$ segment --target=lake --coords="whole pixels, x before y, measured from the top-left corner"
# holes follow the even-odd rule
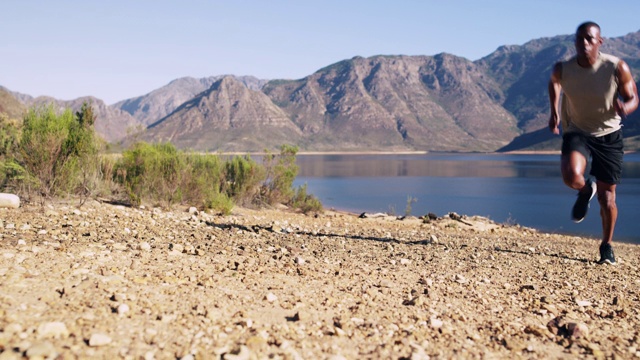
[[[593,199],[586,219],[578,225],[570,220],[570,212],[577,194],[562,183],[559,167],[559,155],[527,154],[446,154],[332,155],[297,155],[297,163],[300,169],[294,185],[307,184],[308,192],[318,197],[325,207],[357,213],[366,212],[374,213],[379,212],[403,215],[407,212],[409,202],[412,215],[421,216],[431,212],[441,216],[454,212],[465,215],[478,215],[487,217],[499,223],[518,224],[547,232],[579,235],[601,239],[601,224],[597,199]],[[640,153],[625,154],[622,183],[617,187],[617,202],[619,213],[613,241],[640,243],[640,222],[637,217],[640,200]]]

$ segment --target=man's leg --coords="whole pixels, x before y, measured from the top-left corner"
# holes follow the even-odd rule
[[[566,154],[562,154],[561,161],[561,171],[564,183],[569,187],[576,190],[585,190],[586,183],[584,174],[587,164],[587,160],[585,156],[578,151],[571,151]]]
[[[611,244],[618,212],[616,202],[616,184],[609,184],[601,181],[597,181],[597,187],[598,201],[600,205],[600,212],[602,220],[602,227],[603,231],[602,244]]]
[[[584,220],[588,212],[590,200],[596,195],[596,184],[591,180],[586,180],[584,174],[587,164],[587,159],[584,154],[576,150],[564,151],[561,160],[561,170],[564,183],[569,187],[578,191],[578,195],[575,203],[572,209],[571,216],[574,222],[578,223]]]

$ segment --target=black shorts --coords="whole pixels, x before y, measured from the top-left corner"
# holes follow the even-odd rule
[[[613,133],[599,137],[595,137],[576,132],[567,133],[563,135],[562,154],[567,155],[573,151],[577,151],[583,155],[588,161],[591,157],[591,167],[590,174],[600,181],[610,184],[619,184],[622,172],[623,154],[623,142],[622,129]]]

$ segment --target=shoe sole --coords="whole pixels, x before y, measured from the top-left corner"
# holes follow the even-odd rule
[[[601,265],[606,264],[614,266],[617,265],[617,262],[612,262],[611,260],[607,259],[605,259],[607,260],[599,261],[596,263]]]
[[[587,210],[590,208],[590,202],[593,198],[597,192],[597,187],[595,182],[592,182],[592,192],[587,202]],[[573,217],[573,209],[572,212],[572,219],[575,223],[579,223],[583,221],[586,217],[587,211],[585,211],[585,215],[581,218],[577,218]],[[574,206],[575,208],[575,203]]]

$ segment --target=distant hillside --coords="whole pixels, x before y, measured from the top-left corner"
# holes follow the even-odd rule
[[[5,114],[10,119],[21,119],[23,115],[27,108],[21,103],[9,92],[3,88],[0,88],[0,114]]]
[[[215,76],[203,78],[180,78],[147,94],[108,106],[93,97],[100,114],[96,129],[108,140],[130,142],[140,138],[149,141],[170,141],[180,148],[208,151],[258,151],[275,148],[284,143],[298,145],[302,150],[363,151],[385,151],[408,150],[480,152],[523,150],[559,150],[560,138],[546,130],[549,114],[547,84],[553,63],[574,55],[573,34],[532,40],[522,45],[502,46],[477,62],[446,53],[431,56],[390,56],[356,57],[329,65],[301,79],[268,81],[249,76]],[[629,64],[637,81],[640,76],[640,31],[619,37],[606,39],[601,51],[621,57]],[[640,150],[640,110],[624,121],[627,150]],[[36,102],[26,94],[12,94],[26,105]],[[79,107],[78,101],[56,102],[62,106]],[[130,137],[133,128],[141,130]]]
[[[184,103],[190,100],[199,94],[208,89],[217,81],[225,76],[212,76],[198,79],[190,77],[186,77],[174,80],[168,84],[145,95],[121,101],[111,106],[127,112],[139,121],[138,122],[146,126],[150,125],[163,118]],[[255,90],[259,90],[267,82],[251,76],[235,77],[250,89]]]
[[[29,105],[40,105],[52,103],[61,109],[69,108],[74,111],[79,111],[84,102],[90,103],[94,109],[96,117],[96,121],[94,126],[97,133],[107,141],[112,142],[119,141],[131,133],[134,133],[144,128],[139,122],[129,114],[116,108],[108,106],[101,100],[94,97],[83,97],[67,101],[59,100],[49,97],[42,96],[29,101]]]
[[[267,84],[263,90],[274,102],[285,110],[305,134],[305,145],[308,149],[331,150],[386,150],[390,149],[407,150],[456,151],[492,151],[508,143],[518,132],[515,118],[501,107],[493,98],[493,93],[498,91],[496,84],[485,80],[474,64],[466,59],[447,54],[441,54],[433,57],[423,56],[378,56],[365,59],[358,57],[332,65],[298,81],[274,81]],[[481,114],[488,120],[478,118],[477,114]]]
[[[274,148],[285,143],[295,143],[300,138],[301,132],[282,109],[273,104],[264,93],[250,89],[234,77],[228,76],[217,81],[206,91],[182,105],[166,117],[151,125],[147,131],[139,135],[140,140],[165,142],[169,141],[178,147],[206,151],[261,151]]]

